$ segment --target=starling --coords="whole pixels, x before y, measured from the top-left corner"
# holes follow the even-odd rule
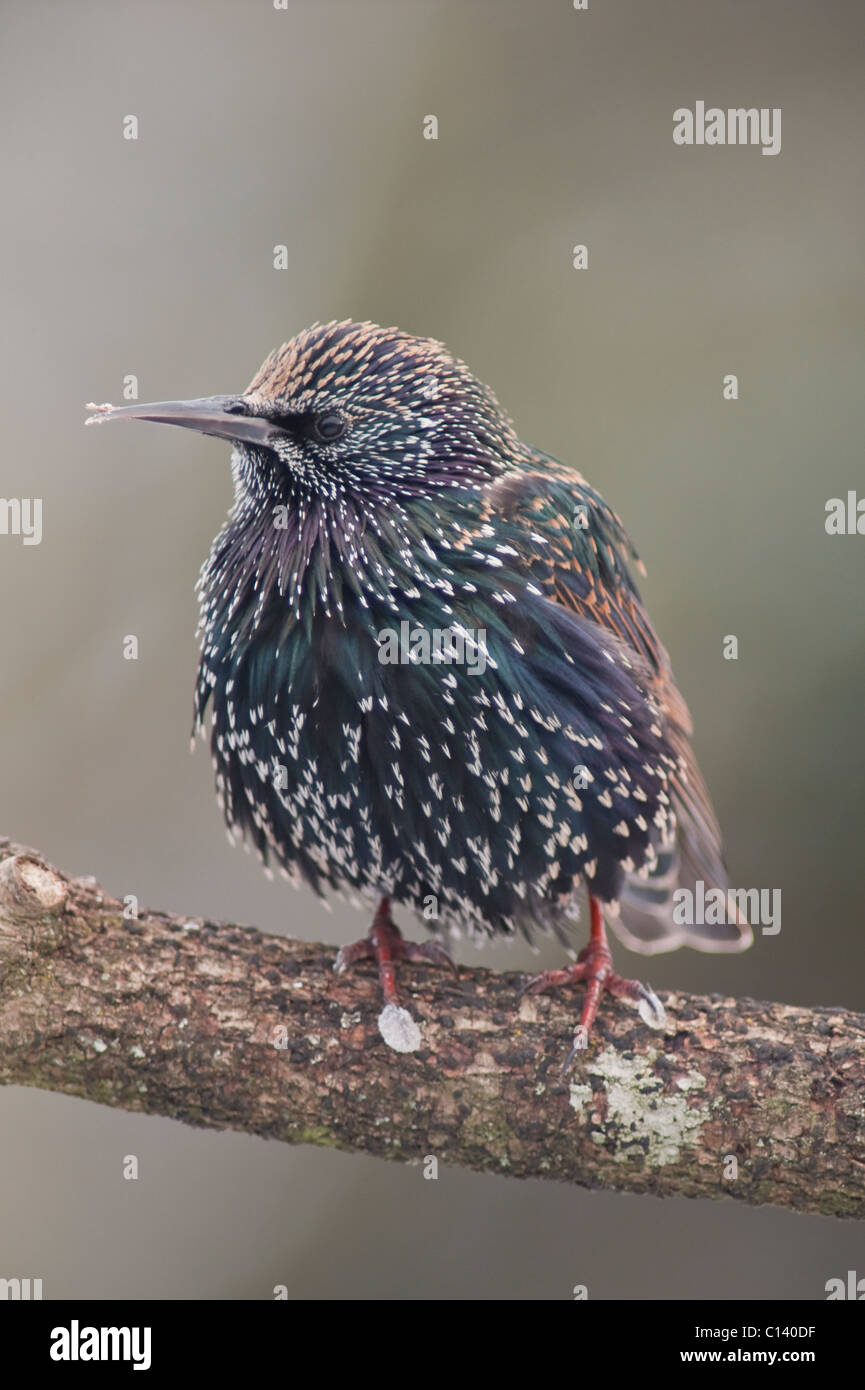
[[[530,980],[533,992],[580,980],[586,989],[575,1047],[584,1045],[603,991],[635,1003],[647,1024],[664,1021],[653,991],[613,973],[604,916],[627,946],[649,954],[686,944],[709,952],[743,949],[751,930],[735,909],[725,925],[680,924],[673,912],[677,888],[728,886],[718,825],[689,741],[692,721],[631,575],[639,561],[618,517],[577,471],[521,441],[493,394],[438,342],[362,321],[314,325],[269,355],[243,394],[100,408],[90,420],[140,419],[190,428],[231,441],[235,501],[199,577],[201,659],[195,698],[195,728],[202,731],[209,705],[216,786],[231,836],[244,836],[293,881],[369,903],[375,910],[369,936],[339,952],[337,970],[374,959],[384,1000],[378,1026],[389,1045],[406,1052],[420,1046],[420,1030],[397,996],[396,961],[451,961],[440,941],[444,932],[480,937],[550,930],[565,942],[584,886],[590,908],[590,938],[573,965]],[[436,936],[422,945],[405,941],[391,917],[392,903],[414,909]]]

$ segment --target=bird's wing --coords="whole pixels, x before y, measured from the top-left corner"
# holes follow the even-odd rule
[[[548,597],[613,632],[646,659],[657,673],[670,664],[645,612],[631,574],[631,564],[643,569],[618,516],[577,472],[550,459],[550,471],[508,472],[484,490],[482,521],[516,528],[513,542],[520,550],[524,566]]]
[[[684,943],[706,951],[740,950],[751,943],[751,930],[735,909],[726,925],[681,924],[674,920],[674,892],[683,887],[693,892],[697,881],[726,892],[728,882],[719,826],[690,742],[693,724],[686,704],[676,686],[667,652],[656,635],[632,576],[632,566],[644,570],[618,516],[578,472],[540,453],[537,469],[508,471],[482,491],[480,524],[504,528],[527,574],[548,599],[611,632],[641,657],[646,691],[661,712],[667,741],[679,764],[670,777],[677,822],[676,839],[660,849],[658,863],[647,878],[644,872],[628,876],[621,900],[621,917],[612,924],[626,944],[645,953],[668,950]]]

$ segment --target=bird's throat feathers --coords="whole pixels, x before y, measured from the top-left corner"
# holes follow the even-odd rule
[[[368,610],[370,619],[408,616],[420,609],[445,621],[466,586],[479,592],[506,582],[502,560],[496,555],[501,543],[493,528],[480,520],[484,487],[474,483],[425,496],[394,498],[378,503],[346,493],[334,500],[300,487],[283,491],[282,500],[266,509],[240,485],[235,504],[202,569],[198,587],[204,642],[228,633],[235,654],[249,643],[264,626],[286,641],[299,626],[310,634],[313,621],[322,617],[344,626],[347,611]]]

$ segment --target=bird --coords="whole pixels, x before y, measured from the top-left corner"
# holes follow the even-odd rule
[[[444,943],[449,934],[476,940],[551,932],[567,947],[585,895],[589,909],[589,940],[570,965],[528,979],[528,994],[582,983],[584,1004],[563,1073],[586,1045],[604,993],[636,1005],[646,1025],[663,1026],[664,1008],[651,988],[614,972],[607,926],[631,949],[650,954],[686,945],[705,951],[737,951],[751,944],[751,928],[735,907],[719,925],[680,921],[675,895],[699,883],[725,892],[728,882],[719,826],[692,748],[692,720],[633,577],[645,572],[619,517],[575,468],[523,442],[495,395],[437,340],[352,319],[314,324],[269,354],[244,392],[120,407],[90,404],[87,424],[127,418],[189,428],[230,442],[234,502],[199,575],[200,661],[194,701],[194,733],[210,734],[217,792],[231,838],[242,838],[294,883],[370,906],[368,935],[338,952],[337,971],[374,961],[383,1005],[377,1021],[383,1040],[398,1052],[418,1051],[423,1037],[397,986],[398,967],[424,961],[453,967]],[[432,935],[422,943],[406,939],[392,917],[395,905],[415,912]]]

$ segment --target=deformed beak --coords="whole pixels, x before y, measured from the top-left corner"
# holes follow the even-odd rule
[[[120,407],[89,404],[86,408],[95,412],[85,421],[88,425],[116,419],[133,419],[178,426],[237,442],[244,442],[265,446],[285,432],[267,419],[246,414],[242,400],[236,396],[213,396],[199,399],[136,404]]]

